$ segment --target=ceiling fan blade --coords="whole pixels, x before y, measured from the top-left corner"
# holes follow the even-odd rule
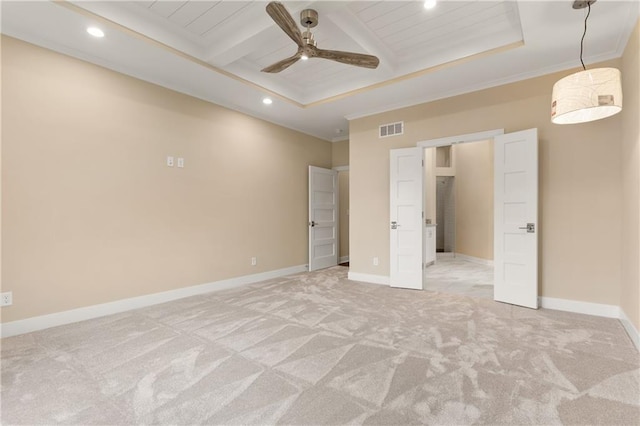
[[[261,72],[272,73],[277,73],[282,71],[290,66],[299,60],[301,56],[302,50],[299,50],[296,54],[290,57],[273,64],[261,70]]]
[[[343,63],[345,64],[357,66],[374,69],[379,65],[379,60],[376,56],[364,54],[349,52],[319,49],[312,46],[309,46],[312,56],[320,58],[327,59]]]
[[[269,15],[280,28],[300,47],[303,47],[303,40],[302,35],[296,23],[282,3],[274,1],[266,5],[266,10]]]

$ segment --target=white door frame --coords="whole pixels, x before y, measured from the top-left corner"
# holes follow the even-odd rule
[[[492,141],[495,136],[499,136],[504,134],[504,129],[493,129],[493,130],[459,135],[421,141],[417,142],[417,146],[425,149],[428,148],[434,148],[453,145],[457,144],[477,142],[491,139]]]
[[[341,223],[340,218],[340,209],[341,207],[338,200],[338,210],[336,219],[337,225],[336,229],[337,235],[337,248],[338,264],[341,264],[345,262],[349,262],[349,256],[342,256],[340,249],[341,242],[340,237],[341,228],[344,224]],[[340,188],[340,172],[349,172],[349,164],[344,166],[336,166],[331,168],[331,170],[338,172],[337,193],[338,198],[340,197],[339,186]],[[347,210],[347,216],[348,214],[348,208]]]
[[[312,271],[338,265],[339,227],[339,211],[338,172],[334,170],[309,165],[308,169],[309,170],[308,195],[309,200],[308,215],[308,270]],[[315,190],[313,177],[314,173],[320,175],[330,175],[332,180],[332,202],[327,203],[323,202],[317,203],[314,191]],[[316,257],[316,247],[321,246],[331,246],[331,252]],[[320,219],[316,217],[316,211],[324,211],[331,210],[331,219]],[[326,230],[332,228],[333,232],[328,236],[316,237],[318,230]]]
[[[423,265],[424,267],[422,215],[424,203],[424,150],[420,147],[390,149],[390,262],[389,281],[391,287],[414,289],[423,289]]]
[[[507,134],[494,138],[494,162],[495,166],[494,191],[494,300],[535,309],[539,307],[538,296],[538,232],[538,172],[538,129],[534,128]]]
[[[415,145],[425,148],[429,148],[453,145],[461,143],[475,142],[489,139],[493,139],[497,136],[504,135],[504,129],[494,129],[494,130],[460,135],[428,140],[420,141]],[[494,219],[495,217],[495,211],[494,213]]]
[[[504,134],[504,129],[494,129],[494,130],[460,135],[427,140],[418,142],[415,146],[426,148],[444,146],[452,145],[462,143],[475,142],[490,139],[496,136]]]

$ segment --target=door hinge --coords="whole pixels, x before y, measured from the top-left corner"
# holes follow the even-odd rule
[[[421,160],[422,167],[424,167],[424,160]]]

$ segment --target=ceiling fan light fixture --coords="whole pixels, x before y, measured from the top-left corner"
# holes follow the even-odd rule
[[[584,32],[581,40],[580,59],[583,70],[565,77],[555,83],[552,91],[551,114],[551,121],[555,124],[573,124],[589,122],[609,117],[618,113],[622,110],[622,101],[621,72],[615,68],[600,68],[587,70],[583,60],[583,46],[587,28],[587,21],[589,17],[592,5],[597,0],[575,0],[573,4],[574,9],[588,8],[584,23]]]
[[[303,53],[300,57],[301,60],[305,61],[309,59],[310,58],[306,55],[308,54]]]
[[[428,10],[431,9],[432,9],[436,6],[437,2],[437,0],[425,0],[424,4],[424,8]]]

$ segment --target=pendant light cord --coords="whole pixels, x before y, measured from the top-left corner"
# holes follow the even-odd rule
[[[588,0],[587,0],[588,10],[584,23],[584,31],[581,39],[580,54],[580,60],[584,71],[585,69],[586,71],[585,63],[584,65],[583,58],[583,53],[584,39],[586,35],[587,29],[587,21],[589,17],[591,9],[590,6],[592,1]]]

